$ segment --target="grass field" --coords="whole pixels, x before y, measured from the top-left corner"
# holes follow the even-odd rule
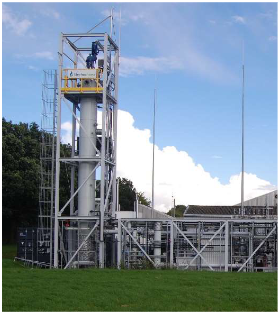
[[[119,270],[108,269],[104,270],[89,269],[85,270],[57,270],[24,268],[21,263],[12,261],[16,251],[14,246],[3,246],[2,265],[3,269],[2,280],[3,292],[2,290],[3,311],[277,311],[277,273],[244,273],[192,272],[172,270]]]

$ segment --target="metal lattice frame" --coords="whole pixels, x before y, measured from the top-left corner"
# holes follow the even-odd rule
[[[56,129],[57,98],[57,70],[46,70],[42,73],[44,74],[42,88],[42,106],[41,129],[40,156],[40,178],[39,201],[38,228],[38,245],[45,245],[50,248],[50,264],[52,264],[52,243],[53,241],[52,236],[54,209],[54,202],[55,186],[54,182],[55,166]]]
[[[65,238],[63,238],[63,222],[59,222],[62,215],[64,220],[71,220],[70,227],[74,227],[71,217],[76,216],[74,199],[83,186],[75,188],[75,176],[77,165],[81,162],[91,162],[95,165],[93,170],[85,181],[92,175],[100,178],[95,186],[96,194],[100,194],[99,199],[96,199],[96,205],[92,217],[87,217],[87,221],[91,220],[94,222],[92,227],[96,226],[95,221],[98,216],[99,223],[96,232],[99,231],[98,245],[98,266],[104,268],[104,225],[107,218],[114,217],[116,208],[116,159],[117,137],[118,83],[119,52],[117,46],[107,33],[94,34],[90,33],[84,33],[82,34],[61,34],[60,38],[59,61],[58,98],[57,125],[57,137],[61,138],[62,105],[64,102],[72,117],[72,146],[71,157],[66,158],[62,158],[60,151],[60,145],[57,143],[56,156],[56,174],[55,181],[56,185],[55,202],[54,247],[54,267],[63,266],[64,263],[68,264],[73,255],[79,259],[80,252],[77,252],[78,246],[72,247],[65,249]],[[82,130],[84,129],[78,115],[79,107],[79,98],[84,95],[94,95],[98,102],[98,108],[102,116],[102,127],[97,130],[98,135],[96,144],[91,142],[96,152],[96,157],[89,159],[84,159],[77,155],[76,147],[77,133],[76,135],[77,122]],[[77,83],[69,82],[67,78],[63,75],[66,65],[66,60],[71,63],[70,67],[75,69],[79,68],[80,64],[84,67],[85,63],[83,53],[91,50],[89,43],[94,40],[98,42],[99,52],[103,57],[104,61],[104,68],[101,79],[98,74],[96,82],[97,87],[91,88],[83,88],[83,83],[79,88]],[[60,166],[61,162],[65,162],[71,165],[71,182],[70,199],[60,208],[60,192],[59,188],[60,176]],[[82,39],[80,47],[77,44],[78,39]],[[69,213],[64,216],[69,207]],[[98,140],[100,144],[98,149]]]
[[[175,219],[171,220],[139,219],[120,219],[118,223],[118,267],[133,268],[139,268],[147,266],[147,263],[154,267],[165,267],[196,270],[227,271],[256,271],[261,270],[270,271],[277,270],[277,219],[234,219],[230,220],[220,219],[205,219],[201,220],[193,219]],[[158,247],[158,243],[155,239],[155,226],[158,222],[161,226],[160,255],[155,252]],[[160,259],[160,262],[155,262],[156,259]]]

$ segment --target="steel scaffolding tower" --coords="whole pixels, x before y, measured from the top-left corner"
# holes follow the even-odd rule
[[[48,248],[50,253],[50,266],[52,263],[52,242],[53,240],[52,236],[54,209],[54,202],[55,186],[54,182],[55,166],[56,133],[57,96],[57,70],[46,70],[43,72],[42,97],[42,106],[41,129],[40,158],[40,188],[39,192],[38,239],[38,248],[43,247],[43,246]]]
[[[105,259],[104,228],[108,228],[111,219],[115,217],[116,203],[116,158],[117,136],[118,84],[119,51],[117,46],[107,33],[82,33],[78,34],[61,34],[60,38],[59,61],[57,126],[57,137],[61,139],[61,125],[64,108],[62,104],[66,104],[72,117],[71,133],[72,143],[71,157],[62,157],[60,151],[60,140],[57,141],[56,152],[56,158],[54,236],[54,267],[85,266],[98,266],[103,268]],[[60,200],[60,167],[61,161],[71,165],[71,175],[70,198],[65,204],[61,205]],[[87,62],[93,54],[93,46],[98,57],[96,64]],[[86,52],[91,53],[86,61],[85,57]],[[94,245],[92,242],[93,236],[96,240]],[[101,116],[101,123],[98,122]]]

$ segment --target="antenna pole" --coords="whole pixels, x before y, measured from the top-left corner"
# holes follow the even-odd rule
[[[154,217],[154,172],[155,154],[155,123],[156,105],[156,87],[155,85],[154,94],[154,107],[153,124],[153,153],[152,170],[152,217]]]
[[[244,215],[244,91],[245,75],[244,48],[244,41],[243,44],[243,56],[242,75],[242,164],[241,183],[241,214]]]
[[[113,8],[111,9],[110,20],[110,36],[112,39],[113,27]]]
[[[120,14],[119,29],[119,59],[121,55],[121,22],[122,24],[121,15],[121,8],[120,10]]]

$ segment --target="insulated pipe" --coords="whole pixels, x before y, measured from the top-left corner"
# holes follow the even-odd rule
[[[79,150],[79,158],[94,158],[96,155],[96,151],[92,143],[96,146],[97,109],[97,102],[95,96],[81,98],[80,105],[80,122],[83,127],[80,127]],[[78,216],[91,216],[95,208],[95,185],[96,173],[94,172],[78,192]],[[91,238],[88,235],[92,226],[92,224],[88,222],[81,222],[80,226],[85,229],[79,231],[79,242],[81,242],[87,238],[88,238],[80,250],[78,260],[84,262],[92,262],[93,255],[91,251],[93,250]],[[82,185],[93,170],[96,165],[96,162],[88,162],[80,161],[79,163],[78,174],[78,188]],[[95,81],[87,80],[82,83],[88,87],[92,87],[96,86]]]
[[[154,260],[155,264],[157,267],[160,266],[161,262],[161,228],[161,224],[160,222],[156,222],[155,224],[154,231]]]
[[[80,105],[80,121],[82,126],[83,124],[84,129],[80,128],[79,151],[79,156],[82,158],[92,158],[96,156],[96,151],[92,144],[91,139],[96,145],[96,136],[97,114],[97,103],[94,97],[90,97],[88,98],[82,98]],[[89,216],[91,212],[95,210],[95,172],[88,180],[81,189],[78,194],[78,216]],[[84,182],[95,166],[95,162],[79,162],[78,181],[78,188]]]

